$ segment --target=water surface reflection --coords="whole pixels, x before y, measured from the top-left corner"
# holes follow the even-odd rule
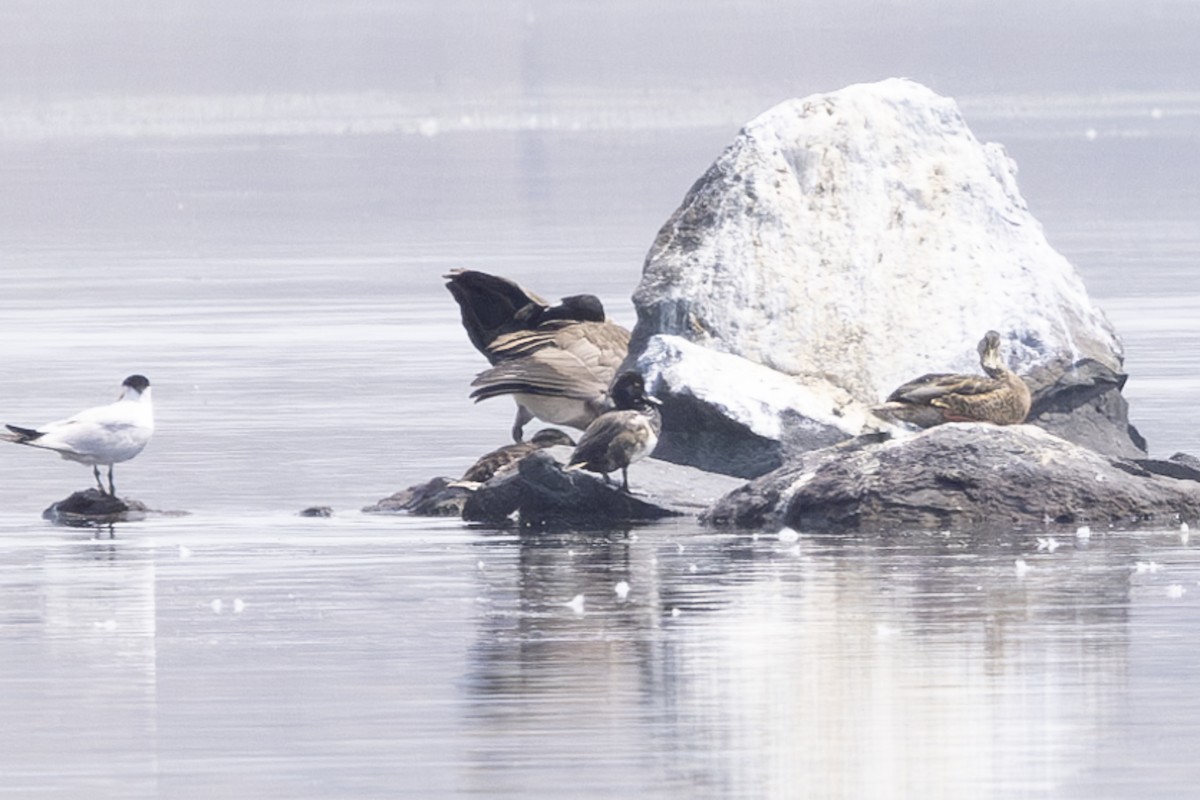
[[[481,591],[488,602],[471,653],[470,716],[477,787],[547,787],[566,778],[619,791],[645,786],[648,773],[663,792],[685,785],[706,796],[1051,796],[1065,792],[1079,775],[1098,768],[1102,743],[1111,738],[1128,681],[1134,588],[1154,584],[1165,599],[1169,588],[1147,566],[1143,534],[1119,534],[1017,545],[931,533],[877,540],[726,537],[693,530],[657,528],[590,541],[521,540],[512,580],[499,580],[480,570]],[[612,590],[622,579],[632,587],[624,602]],[[580,593],[586,598],[583,614],[565,604]]]

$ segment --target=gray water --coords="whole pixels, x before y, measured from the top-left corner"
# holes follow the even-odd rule
[[[456,474],[509,434],[510,403],[470,404],[466,386],[483,361],[468,343],[440,275],[462,265],[510,275],[549,297],[594,290],[620,322],[634,323],[629,297],[657,228],[741,124],[779,99],[900,73],[957,97],[977,137],[1002,142],[1020,166],[1021,188],[1051,240],[1076,266],[1126,342],[1132,416],[1157,456],[1200,449],[1191,413],[1200,362],[1200,97],[1196,11],[1188,4],[1034,4],[962,12],[948,4],[613,4],[602,14],[583,4],[53,3],[0,7],[0,356],[0,421],[34,425],[113,398],[122,377],[140,371],[153,381],[159,430],[144,454],[116,469],[119,491],[159,509],[191,512],[93,532],[49,527],[40,510],[91,481],[86,469],[25,448],[0,453],[0,795],[23,798],[590,797],[1185,797],[1199,781],[1200,703],[1194,691],[1200,554],[1188,530],[1056,530],[998,538],[922,532],[843,538],[712,532],[685,521],[599,535],[532,536],[419,519],[362,516],[356,509],[433,475]],[[332,519],[296,517],[308,505],[331,505]]]

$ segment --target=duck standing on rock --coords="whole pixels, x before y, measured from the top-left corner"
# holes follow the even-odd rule
[[[607,482],[609,472],[620,469],[622,473],[622,489],[629,493],[627,469],[633,463],[649,455],[656,448],[662,425],[658,400],[646,394],[644,380],[640,374],[633,372],[625,372],[618,377],[611,390],[615,409],[599,416],[587,427],[570,459],[568,469],[584,469],[603,474]]]
[[[133,375],[123,380],[121,397],[114,403],[88,409],[66,419],[49,423],[34,429],[7,424],[8,433],[0,433],[0,439],[15,443],[57,452],[63,458],[91,466],[101,493],[114,497],[113,465],[133,458],[143,450],[154,432],[153,406],[149,381],[143,375]],[[99,469],[102,464],[108,467],[108,489],[106,493]]]
[[[925,428],[948,422],[963,421],[988,422],[999,425],[1021,424],[1026,418],[1031,406],[1031,394],[1025,382],[1005,364],[1000,354],[1001,337],[995,330],[987,332],[978,345],[981,366],[986,376],[958,374],[928,374],[904,384],[891,393],[886,403],[871,409],[876,415],[889,421],[905,423]]]
[[[463,324],[472,343],[494,366],[475,377],[471,397],[477,401],[502,395],[512,395],[519,408],[512,429],[513,441],[522,442],[524,425],[533,419],[583,429],[613,405],[607,390],[628,350],[630,331],[606,319],[602,302],[593,295],[573,295],[554,307],[512,281],[473,270],[456,270],[447,275],[447,287],[460,306]]]

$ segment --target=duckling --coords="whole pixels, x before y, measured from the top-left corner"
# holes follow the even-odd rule
[[[586,429],[569,461],[568,469],[585,469],[603,474],[607,482],[609,472],[620,469],[622,473],[622,491],[629,492],[627,470],[631,464],[649,455],[656,448],[662,425],[658,400],[646,394],[644,380],[637,372],[625,372],[619,376],[613,386],[612,395],[615,409],[598,416]]]
[[[978,345],[981,366],[986,376],[958,374],[928,374],[903,384],[889,395],[887,402],[871,410],[879,416],[890,421],[907,423],[924,428],[952,421],[976,421],[1004,425],[1019,424],[1025,420],[1031,407],[1031,394],[1025,382],[1006,366],[1000,354],[1001,337],[996,331],[988,331]]]

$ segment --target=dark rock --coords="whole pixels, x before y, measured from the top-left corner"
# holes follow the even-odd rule
[[[601,529],[689,514],[698,514],[710,501],[739,482],[724,476],[706,474],[696,470],[650,459],[637,462],[629,471],[634,493],[626,493],[616,484],[581,470],[566,470],[549,451],[542,450],[525,457],[516,470],[485,483],[468,500],[463,510],[464,520],[493,524],[505,524],[514,513],[525,527],[560,527],[576,529]]]
[[[425,483],[408,487],[372,505],[363,508],[361,512],[369,514],[390,514],[405,513],[421,516],[458,516],[462,514],[463,506],[472,493],[470,489],[456,484],[451,478],[437,477]]]
[[[1200,460],[1188,454],[1182,453],[1176,453],[1167,460],[1153,459],[1136,459],[1135,463],[1147,471],[1172,478],[1200,482]]]
[[[1082,359],[1070,365],[1057,363],[1035,367],[1023,376],[1033,395],[1033,403],[1027,421],[1062,438],[1104,454],[1125,458],[1137,458],[1146,456],[1146,441],[1129,421],[1127,402],[1121,393],[1128,376],[1115,371],[1093,359]]]
[[[299,516],[310,518],[328,518],[333,516],[333,509],[327,506],[313,506],[304,509],[299,512]]]
[[[54,503],[42,512],[42,518],[58,525],[77,527],[90,527],[125,522],[140,521],[146,518],[148,510],[144,504],[135,500],[126,500],[103,493],[93,487],[89,489],[72,493],[68,498]]]
[[[1190,454],[1181,452],[1177,452],[1170,457],[1169,461],[1184,465],[1200,470],[1200,459]]]
[[[1068,524],[1154,521],[1168,525],[1200,516],[1200,486],[1154,474],[1139,462],[1109,457],[1068,442],[1031,425],[1000,427],[982,424],[955,423],[932,428],[912,436],[881,442],[863,438],[804,454],[778,470],[753,481],[722,498],[703,515],[710,524],[746,527],[789,527],[808,532],[880,531],[902,529],[949,529],[1040,526],[1050,523]]]

